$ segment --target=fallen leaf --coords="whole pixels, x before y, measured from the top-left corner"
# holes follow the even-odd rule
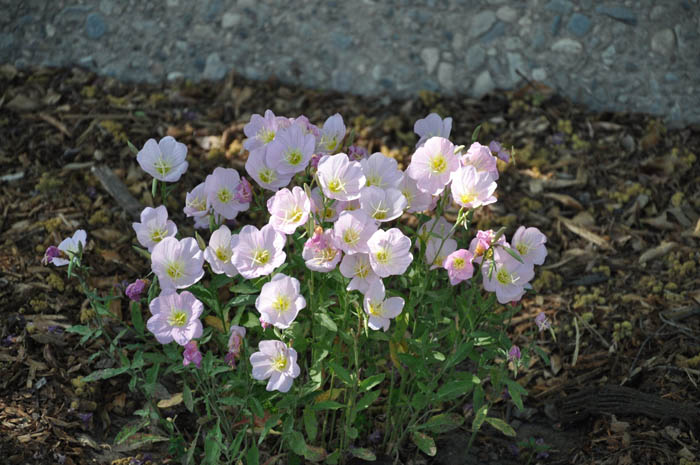
[[[183,392],[174,394],[172,397],[162,400],[157,403],[157,407],[162,409],[173,407],[183,402]]]
[[[547,198],[550,198],[559,202],[565,206],[577,209],[578,210],[583,210],[583,206],[577,200],[570,196],[565,194],[551,193],[546,193],[542,195]]]
[[[641,255],[638,260],[640,264],[662,257],[666,255],[678,245],[677,243],[673,242],[664,241],[658,246],[648,250]]]
[[[610,244],[608,240],[601,236],[577,225],[572,221],[564,217],[558,216],[557,218],[571,231],[583,238],[606,250],[612,250],[612,246]]]

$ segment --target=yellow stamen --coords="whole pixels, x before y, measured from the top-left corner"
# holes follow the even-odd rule
[[[282,313],[287,311],[290,307],[291,303],[288,297],[284,295],[280,294],[273,303],[272,306],[278,313]]]
[[[288,151],[285,156],[287,163],[293,166],[297,165],[301,162],[302,158],[302,156],[301,152],[297,149],[293,149],[293,150]]]
[[[227,203],[233,198],[233,194],[227,189],[225,188],[221,188],[217,193],[217,197],[219,201],[223,203]]]
[[[347,244],[351,246],[353,246],[358,242],[360,235],[358,231],[353,228],[349,228],[344,232],[343,237],[343,241]]]
[[[221,261],[226,262],[231,258],[231,250],[223,247],[219,247],[218,249],[217,247],[215,254],[217,258]]]
[[[182,327],[186,324],[187,320],[187,313],[183,310],[177,309],[173,309],[168,319],[168,323],[172,326],[178,327]]]
[[[376,253],[375,256],[376,260],[381,264],[387,264],[390,260],[390,252],[386,249],[382,249]]]
[[[283,371],[287,368],[288,361],[285,355],[281,354],[276,357],[273,362],[273,366],[276,371]]]
[[[184,263],[180,261],[175,261],[168,264],[166,268],[166,272],[169,277],[174,280],[182,278],[184,275]]]
[[[447,168],[447,161],[442,153],[438,153],[430,159],[430,167],[433,172],[438,174],[442,174]]]
[[[166,176],[170,171],[172,169],[172,165],[161,157],[159,157],[154,163],[154,167],[157,172],[162,176]]]
[[[253,254],[253,262],[256,264],[261,265],[265,265],[270,259],[270,253],[268,250],[264,249],[256,249]]]

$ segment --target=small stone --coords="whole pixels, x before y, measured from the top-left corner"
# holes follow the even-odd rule
[[[532,70],[532,78],[537,81],[543,81],[547,78],[547,74],[545,69],[543,68],[536,68]]]
[[[505,23],[498,21],[487,33],[480,38],[480,43],[488,43],[503,35],[505,32]]]
[[[472,89],[472,93],[475,98],[480,98],[492,91],[496,87],[491,76],[490,72],[487,70],[479,74],[476,79]]]
[[[637,19],[634,11],[628,8],[619,6],[600,5],[594,10],[598,13],[603,14],[623,23],[630,25],[636,25]]]
[[[465,43],[465,39],[463,34],[459,32],[457,32],[453,37],[452,41],[452,45],[453,49],[457,52],[463,49]]]
[[[518,37],[507,37],[504,42],[505,48],[510,51],[521,49],[523,46],[522,40]]]
[[[203,74],[203,78],[209,80],[218,80],[223,78],[226,74],[227,70],[222,61],[218,53],[211,53],[207,57]]]
[[[470,47],[467,51],[466,57],[466,61],[467,69],[471,71],[475,70],[480,67],[484,64],[486,55],[483,46],[479,44],[475,44]]]
[[[439,82],[442,86],[448,90],[452,90],[454,87],[454,81],[453,77],[454,71],[454,67],[451,63],[441,62],[438,67],[437,77]]]
[[[657,21],[663,18],[666,14],[666,10],[664,6],[659,5],[655,5],[651,10],[650,14],[649,15],[649,19],[653,21]]]
[[[610,44],[601,54],[601,57],[604,64],[610,66],[615,62],[615,57],[616,49],[614,44]]]
[[[352,45],[352,37],[348,36],[348,35],[338,31],[334,31],[331,35],[331,41],[336,48],[342,50],[348,50]]]
[[[507,52],[506,55],[508,66],[508,80],[505,87],[511,88],[521,80],[521,78],[517,71],[526,72],[525,63],[521,54],[517,53]]]
[[[52,25],[50,24],[46,24],[45,27],[45,31],[47,38],[51,38],[54,36],[56,32],[56,28]]]
[[[590,30],[592,23],[590,19],[586,16],[578,13],[574,13],[571,17],[567,25],[567,29],[573,34],[579,37],[585,36]]]
[[[436,69],[437,64],[439,60],[439,50],[434,47],[429,47],[423,49],[420,54],[421,58],[426,66],[427,73],[430,74]]]
[[[562,19],[561,15],[558,15],[554,17],[550,26],[550,31],[553,36],[555,36],[558,34],[561,24]]]
[[[517,10],[509,6],[503,6],[498,9],[496,13],[496,17],[502,21],[509,23],[514,22],[518,15]]]
[[[166,3],[167,6],[170,7],[177,7],[179,3],[179,0],[167,0]]]
[[[490,29],[496,20],[496,16],[494,12],[490,10],[486,10],[479,13],[472,18],[470,32],[471,37],[478,37],[480,36]]]
[[[105,34],[106,30],[106,24],[101,14],[97,13],[92,13],[87,16],[86,21],[85,27],[87,36],[91,39],[99,39]]]
[[[679,76],[672,72],[667,72],[664,76],[664,80],[667,82],[675,82],[679,81]]]
[[[113,0],[101,0],[99,6],[100,11],[105,14],[108,15],[112,14],[112,13],[114,9],[114,4]]]
[[[573,5],[571,1],[565,0],[553,0],[545,5],[544,9],[551,11],[561,14],[569,14],[573,9]]]
[[[675,37],[673,31],[667,28],[661,30],[657,32],[652,36],[651,43],[651,50],[662,55],[668,55],[672,54],[675,48]]]
[[[221,27],[225,29],[233,27],[239,24],[241,20],[241,15],[237,13],[226,12],[222,17],[221,22]]]
[[[567,38],[557,40],[551,47],[551,50],[555,52],[567,54],[578,54],[582,52],[583,48],[582,44],[575,40]]]
[[[168,72],[167,79],[169,81],[171,81],[179,79],[184,78],[184,73],[178,71],[174,71],[169,73]]]

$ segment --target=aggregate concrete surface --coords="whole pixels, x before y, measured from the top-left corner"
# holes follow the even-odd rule
[[[580,1],[554,0],[151,0],[0,0],[0,63],[11,63],[18,67],[79,65],[122,80],[155,82],[166,79],[220,80],[231,70],[251,79],[265,79],[274,76],[283,82],[366,95],[411,96],[422,90],[480,97],[496,89],[517,89],[528,80],[541,82],[593,110],[611,110],[660,114],[671,126],[700,123],[700,7],[697,0]]]

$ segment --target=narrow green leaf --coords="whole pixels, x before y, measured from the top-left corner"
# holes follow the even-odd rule
[[[254,415],[258,417],[259,418],[264,418],[264,410],[261,403],[260,404],[259,400],[254,397],[249,397],[250,403],[249,402],[249,407]]]
[[[291,450],[295,453],[299,455],[304,455],[306,451],[307,447],[302,433],[292,430],[284,434],[284,437],[288,444]]]
[[[435,456],[437,451],[434,439],[427,435],[423,433],[418,431],[414,431],[411,435],[412,440],[420,450],[429,456]]]
[[[527,390],[518,383],[510,379],[506,378],[505,382],[508,388],[509,395],[510,395],[514,403],[519,410],[523,410],[524,407],[522,399],[522,395],[527,395]]]
[[[217,423],[207,435],[204,443],[205,455],[205,463],[212,465],[219,465],[219,461],[221,453],[221,433],[218,421]]]
[[[481,125],[478,125],[473,132],[471,138],[471,142],[473,143],[477,141],[478,137],[481,127]]]
[[[128,147],[132,153],[133,155],[137,155],[139,151],[131,142],[127,140],[127,143]]]
[[[244,282],[233,285],[229,289],[230,291],[237,294],[257,294],[259,291],[259,289],[245,282]]]
[[[234,457],[238,455],[241,445],[248,429],[248,425],[245,425],[242,430],[239,431],[236,436],[229,449],[229,457]]]
[[[149,424],[149,419],[142,419],[137,421],[128,423],[122,428],[115,438],[115,444],[120,444]]]
[[[356,404],[354,409],[355,413],[357,413],[365,409],[371,405],[379,396],[381,394],[381,390],[376,390],[369,393],[362,397]]]
[[[258,445],[262,444],[263,441],[271,429],[278,424],[279,420],[283,414],[279,413],[272,416],[266,421],[262,431],[257,442]]]
[[[473,388],[473,383],[465,380],[453,380],[446,383],[438,389],[437,394],[438,399],[442,401],[448,400],[452,400],[467,394],[471,392]]]
[[[488,417],[484,420],[505,435],[511,437],[516,437],[516,432],[510,425],[504,421],[498,418],[492,417]]]
[[[361,382],[359,387],[361,392],[368,391],[382,382],[385,378],[385,373],[378,373],[380,374],[373,375],[365,379]]]
[[[348,370],[337,363],[332,361],[328,364],[333,370],[336,376],[338,376],[343,382],[349,386],[353,386],[352,378]]]
[[[129,367],[127,366],[116,368],[110,368],[98,370],[93,372],[87,376],[81,379],[84,382],[90,382],[98,380],[108,379],[122,374],[128,371]]]
[[[325,410],[335,410],[340,409],[345,407],[345,405],[335,401],[323,401],[314,405],[314,410],[318,411]]]
[[[479,409],[476,413],[475,417],[472,423],[472,431],[477,432],[481,427],[486,418],[488,410],[488,405],[484,404]]]
[[[348,451],[355,457],[365,461],[376,461],[376,456],[371,450],[364,448],[359,448],[351,447]],[[333,454],[330,455],[333,456]]]
[[[431,432],[441,434],[460,427],[464,422],[464,417],[456,413],[442,413],[434,416],[428,419],[424,424],[416,429],[426,429]]]
[[[316,436],[318,431],[317,419],[315,415],[314,411],[311,405],[307,405],[303,411],[303,416],[304,424],[306,432],[308,438],[311,442],[315,441]]]
[[[131,310],[131,321],[133,325],[135,330],[139,336],[144,336],[145,327],[141,310],[141,305],[137,302],[132,302],[130,312]]]
[[[192,391],[186,383],[184,383],[183,390],[183,400],[184,404],[188,411],[193,412],[194,404],[192,395]]]
[[[321,326],[334,333],[337,332],[337,326],[333,320],[326,314],[322,312],[319,312],[314,315],[316,320]]]
[[[257,447],[253,442],[252,446],[248,450],[246,456],[247,461],[247,465],[259,465],[259,452]]]
[[[74,325],[67,328],[66,331],[70,333],[74,333],[78,334],[82,336],[88,336],[93,334],[94,330],[91,328],[87,326],[81,325]]]
[[[189,447],[185,458],[185,465],[189,465],[192,462],[195,450],[196,450],[196,445],[201,429],[201,425],[197,430],[195,437]]]
[[[523,259],[521,258],[519,254],[516,250],[509,247],[503,247],[504,250],[515,259],[520,263],[524,263]]]

